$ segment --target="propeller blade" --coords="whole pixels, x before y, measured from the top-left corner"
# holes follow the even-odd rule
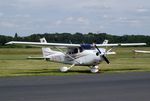
[[[102,55],[103,58],[106,62],[107,64],[111,63],[109,61],[105,56],[106,55]]]
[[[108,65],[110,63],[108,59],[107,59],[105,55],[102,55],[102,57],[106,62]],[[97,46],[96,45],[95,43],[95,48],[97,49],[100,54],[101,54],[101,52]]]
[[[98,51],[101,55],[101,52],[97,46],[95,44],[95,47]]]

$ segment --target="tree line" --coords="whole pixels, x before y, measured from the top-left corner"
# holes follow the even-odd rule
[[[4,44],[10,41],[24,41],[39,42],[39,39],[45,37],[48,42],[57,43],[75,43],[73,44],[77,43],[79,44],[86,43],[91,43],[95,42],[99,44],[100,43],[102,43],[105,39],[109,40],[110,43],[140,43],[142,42],[147,43],[147,46],[150,46],[150,36],[142,35],[125,35],[121,36],[113,35],[105,33],[90,33],[86,34],[78,33],[73,34],[69,33],[51,33],[37,34],[33,34],[29,36],[22,37],[20,36],[16,33],[15,34],[13,37],[11,36],[0,35],[0,46],[2,47],[6,45]]]

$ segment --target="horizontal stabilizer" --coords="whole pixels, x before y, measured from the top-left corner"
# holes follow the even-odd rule
[[[28,58],[27,56],[27,59],[40,60],[48,59],[50,58],[42,57],[33,57],[29,56]]]
[[[109,55],[115,55],[117,53],[115,52],[107,52],[104,54]]]

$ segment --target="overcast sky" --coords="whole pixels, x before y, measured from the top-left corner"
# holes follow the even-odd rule
[[[59,32],[68,32],[72,33],[79,32],[83,33],[94,32],[104,32],[116,35],[132,34],[136,34],[150,35],[150,0],[0,0],[0,34],[7,35],[13,35],[17,32],[20,36],[26,36],[34,33]]]

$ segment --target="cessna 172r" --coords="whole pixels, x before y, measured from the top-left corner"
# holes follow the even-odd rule
[[[111,46],[109,47],[118,46],[133,46],[142,45],[146,45],[146,43],[131,43],[113,44],[108,44],[108,40],[106,40],[101,44],[72,44],[54,43],[47,43],[47,42],[44,37],[39,40],[42,42],[25,42],[15,41],[11,41],[5,44],[16,44],[25,45],[38,46],[42,47],[43,57],[35,57],[35,58],[40,59],[51,60],[49,61],[60,62],[66,64],[71,64],[71,66],[69,67],[61,67],[60,70],[62,72],[66,72],[71,68],[74,66],[78,65],[81,66],[86,66],[90,67],[91,72],[93,73],[97,73],[99,70],[99,65],[102,61],[106,61],[107,65],[108,64],[110,63],[108,59],[107,60],[106,55],[111,54],[115,54],[115,52],[111,52],[112,49],[107,50],[104,48],[97,48],[100,47],[104,47]],[[48,48],[46,48],[51,46],[54,47],[60,51],[55,51]],[[60,48],[63,48],[61,47],[65,47],[67,48],[67,52],[63,52]],[[34,57],[30,57],[30,58],[34,58]]]

